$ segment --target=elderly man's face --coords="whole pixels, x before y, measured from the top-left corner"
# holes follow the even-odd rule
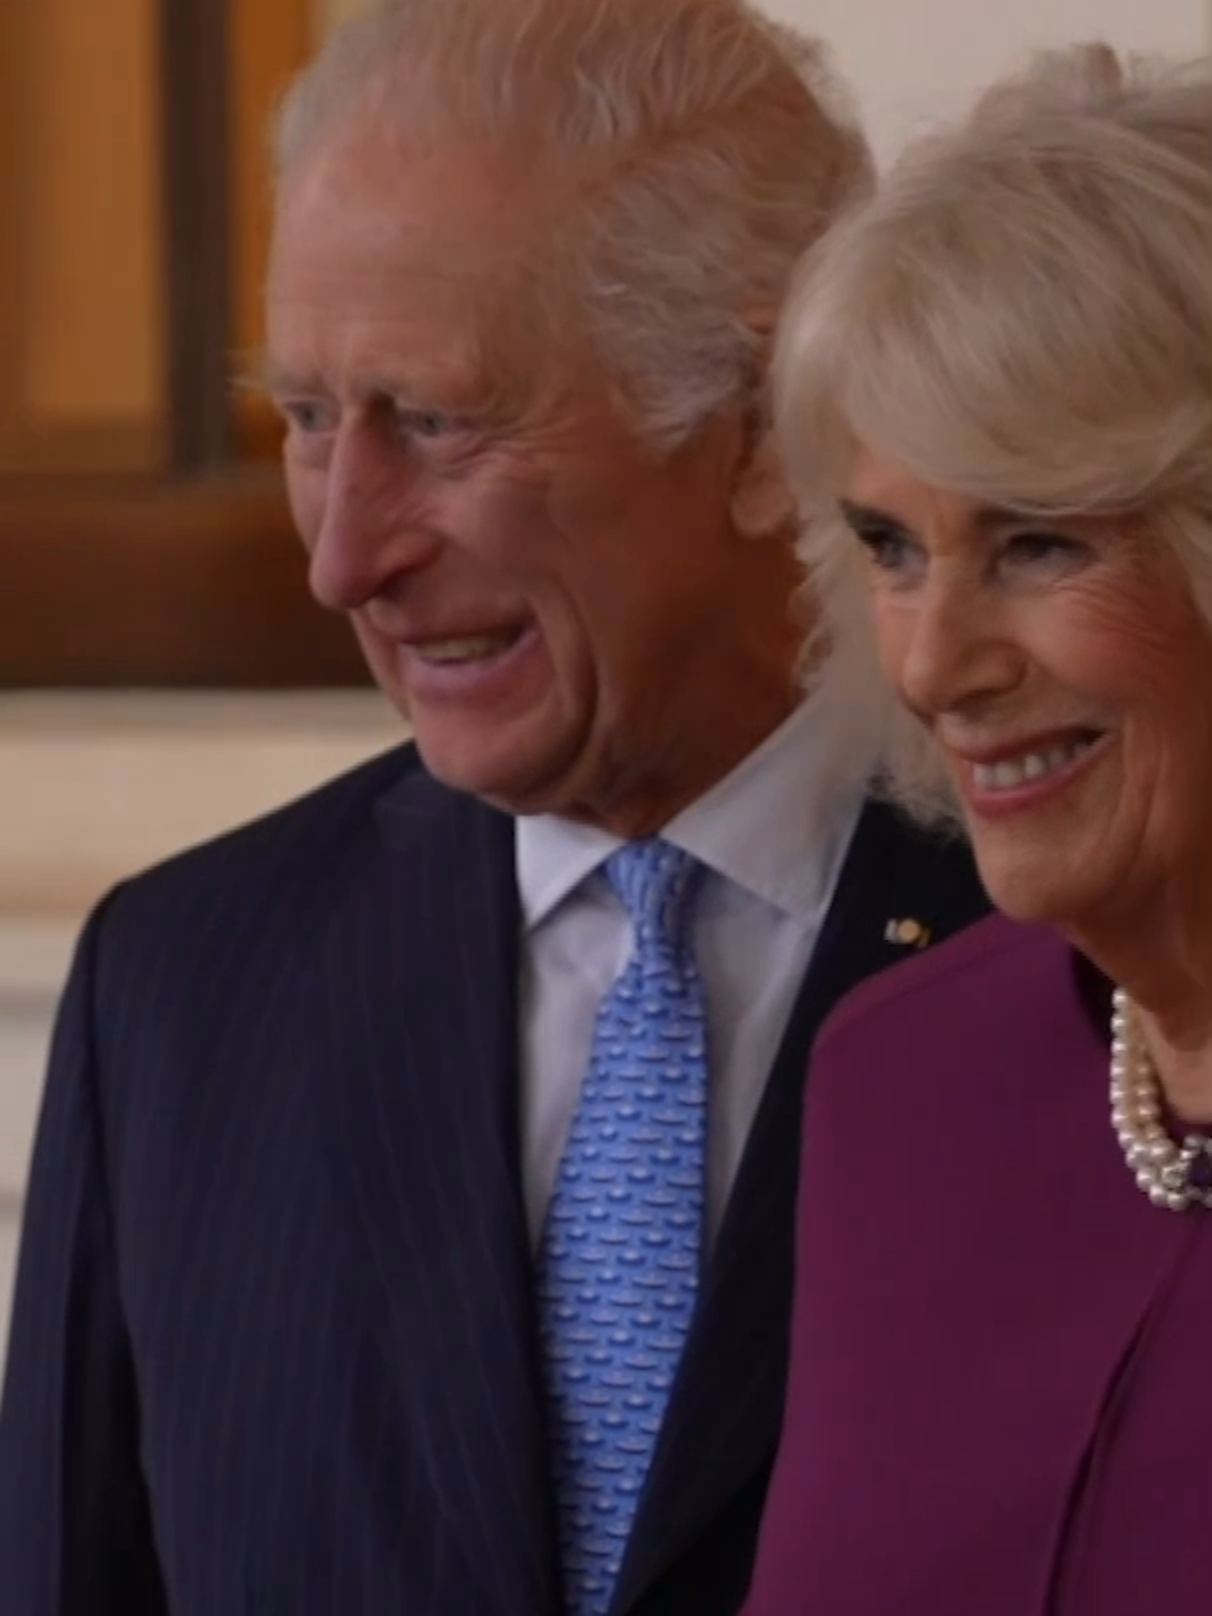
[[[377,680],[411,720],[428,767],[446,782],[519,811],[562,811],[632,835],[650,832],[726,772],[794,707],[798,640],[788,603],[798,579],[782,506],[751,450],[742,413],[715,421],[673,457],[644,451],[612,405],[605,380],[576,338],[527,346],[525,320],[511,320],[536,236],[525,190],[467,157],[417,158],[352,137],[290,176],[281,199],[269,286],[269,359],[272,388],[289,424],[285,458],[293,512],[310,555],[311,588],[322,603],[350,614]]]
[[[903,699],[929,729],[945,755],[966,815],[983,878],[996,904],[1020,918],[1051,922],[1080,938],[1180,918],[1186,904],[1205,905],[1212,892],[1212,636],[1193,604],[1185,577],[1156,538],[1123,521],[1025,519],[926,485],[897,465],[863,452],[854,467],[844,509],[869,553],[876,620],[885,667]]]

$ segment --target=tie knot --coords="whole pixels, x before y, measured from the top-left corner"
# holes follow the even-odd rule
[[[627,843],[609,858],[604,867],[605,878],[627,910],[640,944],[660,941],[676,948],[680,944],[703,867],[693,855],[657,837]]]

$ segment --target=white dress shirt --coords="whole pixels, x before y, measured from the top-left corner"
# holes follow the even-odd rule
[[[694,945],[707,999],[709,1076],[707,1217],[710,1235],[717,1231],[751,1126],[797,992],[828,909],[873,766],[877,736],[846,699],[842,681],[827,678],[781,727],[714,788],[675,817],[660,834],[708,867],[694,912]],[[630,921],[599,869],[621,841],[602,831],[553,816],[533,816],[517,820],[516,857],[523,922],[521,1001],[522,1142],[524,1182],[530,1230],[537,1243],[588,1060],[598,1004],[633,949]]]

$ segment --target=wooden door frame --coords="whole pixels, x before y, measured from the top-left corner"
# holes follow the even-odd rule
[[[21,130],[26,126],[25,112],[36,90],[28,75],[22,72],[22,63],[28,60],[32,30],[40,23],[40,13],[36,7],[8,6],[0,8],[0,217],[17,237],[24,231],[29,215],[33,175],[20,141]],[[19,253],[12,255],[12,297],[0,300],[0,378],[18,377],[23,371],[22,309],[25,305],[26,259]],[[8,385],[0,385],[0,464],[16,447],[23,432],[19,401]],[[10,119],[10,129],[6,133],[3,120]]]
[[[239,81],[239,53],[250,14],[243,0],[159,0],[168,414],[167,463],[159,477],[0,477],[0,687],[293,687],[362,685],[368,678],[346,623],[319,610],[307,594],[304,564],[276,464],[238,460],[237,417],[229,377],[232,320],[233,211],[239,187],[233,183],[231,129],[249,139],[248,95],[262,93],[267,63],[257,63],[258,85]],[[307,0],[256,0],[259,22],[286,51],[299,50]],[[36,7],[5,6],[0,17],[0,77],[19,77],[20,52],[2,49]],[[25,180],[14,140],[7,165],[0,164],[0,201],[21,201]],[[0,364],[18,339],[19,305],[0,310]],[[18,68],[4,76],[5,60]]]
[[[168,472],[179,476],[208,471],[228,463],[232,449],[227,366],[231,326],[232,225],[230,220],[231,90],[228,6],[211,0],[159,0],[159,78],[161,86],[163,261],[167,308]]]

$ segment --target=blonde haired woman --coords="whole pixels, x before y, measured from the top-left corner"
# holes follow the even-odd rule
[[[1210,1608],[1212,1584],[1212,82],[1206,64],[1184,72],[1122,66],[1095,47],[1050,58],[987,97],[963,127],[918,146],[813,258],[785,320],[779,405],[788,460],[812,498],[810,563],[836,614],[853,618],[862,592],[889,683],[912,717],[891,783],[917,812],[959,812],[1000,915],[854,993],[820,1037],[807,1093],[790,1395],[747,1616],[1142,1616]]]

